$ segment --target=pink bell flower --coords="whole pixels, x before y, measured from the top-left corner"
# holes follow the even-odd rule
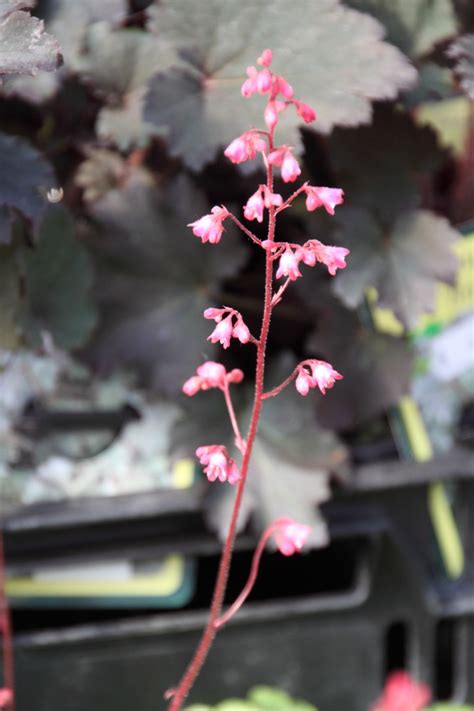
[[[293,100],[293,104],[295,105],[297,112],[298,116],[299,116],[303,119],[305,123],[311,123],[315,121],[317,117],[314,109],[309,105],[297,100]]]
[[[326,390],[332,388],[336,380],[340,380],[344,377],[339,373],[327,362],[314,359],[304,361],[298,367],[298,373],[295,384],[297,391],[302,395],[307,395],[310,388],[318,387],[322,394],[325,394]],[[311,371],[309,374],[308,369]]]
[[[196,454],[205,471],[208,480],[212,482],[218,480],[222,482],[228,481],[231,484],[236,484],[240,477],[240,473],[235,462],[230,456],[225,446],[221,445],[209,445],[197,447]]]
[[[297,552],[300,552],[305,544],[311,532],[311,528],[306,525],[298,523],[290,518],[283,517],[274,522],[275,529],[274,538],[279,551],[286,556],[290,556]]]
[[[279,166],[281,167],[281,176],[284,182],[293,182],[302,173],[298,163],[294,157],[291,150],[288,146],[280,146],[269,154],[268,159],[269,164]]]
[[[244,98],[249,98],[254,95],[257,91],[257,78],[258,72],[256,68],[252,66],[247,67],[246,73],[248,78],[244,81],[241,87],[241,93]]]
[[[259,72],[256,81],[257,89],[258,93],[263,94],[268,93],[272,86],[272,77],[270,72],[267,67],[263,69],[263,70]]]
[[[426,707],[430,700],[431,694],[429,687],[425,684],[414,681],[406,671],[395,671],[388,676],[383,692],[381,696],[372,707],[370,711],[418,711]]]
[[[257,152],[264,152],[266,148],[266,141],[254,131],[248,131],[243,134],[232,141],[227,147],[224,152],[224,154],[233,164],[238,164],[247,160],[253,160],[255,157]]]
[[[300,258],[298,254],[287,247],[285,251],[280,258],[278,268],[276,274],[277,279],[285,276],[294,282],[297,278],[302,276],[299,270],[299,264]]]
[[[261,194],[261,185],[258,189],[254,194],[250,196],[244,208],[244,215],[246,219],[251,220],[256,219],[260,224],[263,220],[263,212],[265,204]]]
[[[330,215],[334,215],[335,207],[343,203],[344,190],[338,188],[320,187],[306,186],[305,188],[306,196],[306,207],[308,211],[312,211],[323,205]]]
[[[274,80],[275,85],[275,89],[277,93],[281,93],[286,99],[292,99],[294,91],[292,87],[283,77],[279,75],[275,75]]]
[[[203,244],[204,243],[208,242],[212,244],[216,244],[220,241],[223,230],[224,232],[223,222],[228,216],[228,211],[224,208],[218,206],[214,206],[211,211],[211,213],[204,216],[198,220],[187,225],[187,226],[192,228],[193,234],[201,238]]]
[[[224,319],[219,321],[216,326],[214,330],[207,339],[213,343],[221,343],[224,349],[229,348],[233,330],[232,318],[230,315]]]
[[[236,325],[235,325],[232,333],[233,337],[238,339],[241,343],[245,344],[249,342],[250,338],[250,332],[247,326],[244,322],[240,316],[237,321]]]
[[[333,277],[336,273],[336,269],[344,269],[347,265],[344,258],[351,252],[346,248],[342,247],[325,245],[317,240],[311,240],[304,244],[304,249],[312,251],[315,255],[317,261],[327,266],[329,272]]]
[[[281,195],[276,193],[271,192],[266,185],[260,185],[263,191],[264,205],[268,209],[272,206],[278,207],[282,205],[283,199]]]

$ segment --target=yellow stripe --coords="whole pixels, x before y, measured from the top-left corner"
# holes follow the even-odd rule
[[[463,572],[465,563],[463,548],[456,522],[447,494],[445,487],[441,482],[429,484],[428,491],[428,505],[432,523],[442,559],[447,575],[454,579],[460,577]],[[402,398],[399,404],[399,410],[414,459],[420,462],[427,461],[433,457],[433,449],[417,404],[411,397],[406,396]]]
[[[170,555],[165,559],[162,570],[154,574],[137,576],[130,580],[120,581],[95,580],[91,581],[46,581],[36,580],[26,577],[9,578],[6,582],[6,593],[10,598],[40,597],[162,597],[174,594],[182,584],[184,572],[184,561],[181,555]]]

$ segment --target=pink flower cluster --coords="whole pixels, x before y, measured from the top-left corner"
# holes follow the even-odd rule
[[[266,142],[259,134],[257,130],[250,130],[233,140],[225,150],[224,155],[235,164],[239,164],[247,160],[253,160],[258,152],[264,153],[266,149]]]
[[[274,534],[275,541],[279,551],[286,556],[290,556],[297,552],[301,551],[311,532],[311,528],[306,525],[298,523],[287,517],[283,517],[273,522],[271,527],[275,529]]]
[[[300,167],[293,155],[291,148],[285,144],[274,149],[268,156],[268,164],[280,167],[282,180],[286,183],[290,182],[294,182],[301,173]]]
[[[231,338],[234,337],[244,344],[248,343],[251,338],[250,332],[247,326],[244,322],[240,312],[228,307],[224,307],[220,309],[214,308],[209,308],[204,311],[204,317],[215,321],[217,325],[214,330],[208,338],[212,343],[216,343],[220,342],[225,349],[229,348]]]
[[[211,483],[217,480],[223,482],[227,481],[231,484],[236,484],[240,476],[238,468],[235,462],[230,456],[225,446],[221,445],[208,445],[198,447],[196,451],[196,455],[203,466],[208,479]]]
[[[296,389],[301,395],[306,396],[312,388],[318,387],[322,394],[325,394],[326,390],[332,388],[336,380],[340,380],[344,377],[339,373],[327,362],[314,359],[310,359],[302,362],[297,367],[297,375],[295,383]]]
[[[307,186],[303,189],[306,193],[306,207],[308,211],[313,211],[319,207],[324,206],[327,212],[331,215],[335,214],[335,206],[342,204],[343,200],[344,190],[337,188]]]
[[[192,396],[201,390],[205,391],[214,388],[225,390],[229,383],[240,383],[243,379],[244,375],[241,369],[233,369],[228,373],[223,365],[212,361],[208,361],[197,368],[197,374],[189,378],[182,387],[182,391],[188,396]]]
[[[406,671],[394,671],[387,679],[383,692],[381,696],[372,707],[371,711],[418,711],[426,707],[430,700],[431,694],[429,687],[427,685],[414,681]]]
[[[286,243],[270,243],[266,241],[263,245],[267,248],[272,250],[281,246],[285,248],[279,260],[279,265],[276,274],[276,278],[286,277],[293,281],[302,276],[299,267],[300,262],[312,267],[318,262],[327,266],[328,270],[331,275],[335,275],[337,269],[346,267],[345,258],[350,251],[346,248],[334,246],[328,246],[323,244],[317,240],[309,240],[303,245],[298,245]]]
[[[263,220],[263,212],[264,208],[269,209],[272,205],[278,207],[282,205],[283,199],[281,195],[269,191],[268,186],[261,184],[255,193],[251,195],[244,207],[244,215],[246,219],[251,220],[256,219],[260,224]]]

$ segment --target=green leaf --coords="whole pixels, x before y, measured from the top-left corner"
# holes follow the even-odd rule
[[[203,317],[203,311],[209,304],[209,289],[216,287],[216,282],[235,274],[246,254],[242,243],[237,242],[230,226],[218,246],[203,245],[185,225],[210,210],[201,195],[184,176],[160,191],[147,171],[136,171],[122,188],[109,191],[106,196],[90,207],[98,226],[98,232],[94,240],[99,261],[98,299],[102,309],[102,324],[96,335],[91,354],[95,362],[102,368],[109,369],[119,365],[137,368],[152,386],[163,392],[176,394],[184,382],[204,359],[213,357],[216,348],[205,341],[210,332],[209,323]]]
[[[72,219],[62,207],[50,207],[40,225],[38,245],[25,256],[25,277],[26,299],[23,325],[29,340],[35,345],[41,343],[41,335],[43,331],[50,333],[56,345],[61,348],[70,349],[84,345],[94,328],[96,321],[96,312],[90,297],[90,291],[92,283],[92,270],[89,255],[75,237]]]
[[[21,304],[20,299],[20,283],[18,269],[13,248],[3,247],[0,248],[0,349],[13,350],[17,347],[19,340],[18,323],[18,319]]]
[[[456,18],[451,0],[345,0],[347,4],[358,10],[369,13],[382,23],[387,33],[386,39],[397,46],[406,54],[411,57],[417,57],[429,53],[434,45],[456,34],[457,30]]]
[[[248,698],[256,704],[261,711],[317,711],[313,705],[303,701],[293,699],[285,692],[279,689],[267,686],[257,686],[249,691]]]
[[[474,34],[470,35],[465,35],[452,44],[449,50],[449,55],[454,58],[459,60],[455,68],[456,73],[461,77],[461,86],[469,97],[474,100]]]
[[[46,192],[56,184],[51,166],[38,151],[23,139],[0,133],[0,153],[1,157],[0,170],[0,241],[4,243],[10,241],[11,211],[4,208],[14,208],[36,223],[45,209],[47,203],[45,199]]]
[[[336,430],[347,430],[358,426],[383,412],[399,401],[400,397],[408,391],[412,370],[412,356],[407,340],[375,333],[360,320],[357,314],[328,299],[324,300],[319,293],[314,295],[320,310],[315,321],[318,325],[306,342],[307,352],[315,354],[331,363],[343,376],[325,396],[318,399],[317,404],[318,414],[323,425]]]
[[[83,51],[78,66],[80,73],[107,101],[107,105],[100,110],[96,126],[97,133],[101,138],[112,139],[122,151],[134,146],[145,146],[155,130],[143,120],[143,98],[146,82],[158,68],[169,65],[176,58],[172,48],[164,42],[159,42],[149,33],[137,29],[113,30],[108,23],[103,22],[92,25],[86,35]]]
[[[334,282],[334,290],[345,304],[352,308],[362,302],[366,287],[373,286],[378,290],[378,302],[380,306],[392,309],[401,322],[408,328],[415,327],[421,314],[434,310],[437,281],[453,284],[457,271],[458,261],[452,248],[459,236],[458,232],[451,227],[447,220],[424,210],[411,211],[399,216],[390,230],[384,230],[366,209],[346,207],[337,217],[337,242],[346,245],[351,251],[347,269],[337,275]]]
[[[348,205],[368,208],[385,224],[389,224],[401,213],[418,206],[419,198],[416,178],[439,167],[446,155],[438,144],[436,131],[426,126],[422,127],[416,125],[408,114],[395,109],[388,105],[378,105],[375,110],[372,126],[353,129],[336,129],[329,139],[328,149],[335,183],[344,189]],[[313,161],[318,162],[318,158],[312,158],[312,134],[308,132],[306,164],[311,172]],[[338,211],[337,215],[344,211],[345,207]],[[398,137],[394,143],[393,136]]]
[[[315,547],[327,543],[327,529],[317,507],[330,496],[328,478],[331,471],[345,472],[346,450],[333,433],[321,428],[315,417],[313,398],[301,398],[292,383],[276,397],[265,402],[258,433],[252,453],[242,515],[238,525],[243,528],[252,514],[254,526],[260,531],[264,529],[275,519],[282,516],[288,516],[313,527],[311,542]],[[206,511],[207,520],[221,537],[225,534],[229,518],[228,514],[233,498],[233,493],[228,486],[217,489],[212,487]],[[296,365],[292,357],[287,354],[276,362],[271,370],[266,389],[270,389],[284,380]],[[244,419],[249,419],[248,411]]]
[[[12,2],[0,3],[0,74],[23,74],[36,75],[40,70],[51,71],[57,69],[62,63],[61,49],[58,42],[55,38],[44,32],[44,26],[42,21],[16,8],[23,7],[30,7],[31,3]]]
[[[164,0],[150,10],[150,28],[167,42],[173,43],[181,57],[180,65],[157,74],[150,82],[145,104],[145,119],[159,128],[168,127],[171,154],[181,156],[192,169],[199,169],[214,157],[218,149],[251,126],[262,125],[263,100],[258,97],[245,101],[240,94],[245,68],[253,63],[266,46],[276,47],[274,71],[283,73],[294,87],[297,96],[314,106],[318,112],[317,130],[327,134],[336,125],[353,126],[370,121],[372,100],[394,98],[400,90],[412,87],[417,73],[397,49],[381,41],[382,27],[372,18],[344,7],[336,0],[321,0],[316,4],[307,0],[299,13],[285,0],[274,0],[270,8],[265,0],[246,0],[237,4],[232,0],[207,0],[192,4],[184,0]],[[279,127],[278,141],[298,147],[300,121],[293,111],[287,111]]]

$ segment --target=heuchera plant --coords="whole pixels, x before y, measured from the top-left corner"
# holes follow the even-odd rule
[[[345,258],[349,250],[341,247],[328,246],[315,239],[310,239],[302,245],[276,239],[276,221],[278,214],[290,207],[297,196],[304,194],[309,212],[323,206],[331,216],[336,206],[343,202],[343,190],[336,188],[311,186],[306,182],[287,198],[274,192],[274,170],[278,168],[284,183],[293,183],[302,172],[290,145],[276,145],[274,134],[282,112],[294,109],[306,124],[315,121],[316,113],[311,107],[295,98],[292,86],[282,77],[271,70],[272,52],[267,48],[256,62],[261,68],[249,67],[240,93],[247,99],[259,94],[267,97],[264,118],[266,129],[251,128],[231,142],[223,153],[235,165],[261,156],[266,170],[266,183],[260,185],[244,206],[244,218],[262,223],[265,217],[268,221],[267,239],[261,240],[224,206],[214,206],[211,212],[188,225],[202,242],[217,246],[223,235],[226,221],[231,220],[265,255],[265,279],[262,321],[258,337],[252,334],[238,311],[230,306],[205,309],[204,318],[214,321],[215,327],[207,339],[228,349],[233,338],[256,347],[255,397],[248,432],[243,437],[233,406],[230,386],[242,382],[243,372],[237,368],[228,373],[222,364],[209,361],[198,367],[196,372],[183,385],[184,394],[192,397],[201,390],[216,388],[222,391],[241,460],[238,464],[222,444],[202,444],[195,452],[210,482],[227,482],[238,487],[217,576],[208,622],[192,659],[179,684],[166,692],[170,711],[178,711],[199,673],[216,633],[239,609],[251,591],[257,575],[261,555],[268,540],[273,537],[279,552],[288,556],[300,551],[310,535],[310,527],[285,517],[275,520],[264,532],[255,551],[248,580],[241,593],[227,611],[221,612],[231,560],[239,511],[247,478],[252,451],[264,400],[277,395],[284,388],[294,382],[297,391],[305,397],[313,387],[324,393],[342,376],[328,362],[312,359],[299,363],[283,382],[272,390],[264,392],[264,376],[266,347],[272,313],[279,303],[289,285],[301,276],[302,265],[313,267],[318,263],[326,266],[331,276],[346,266]],[[274,277],[279,283],[275,288]]]

